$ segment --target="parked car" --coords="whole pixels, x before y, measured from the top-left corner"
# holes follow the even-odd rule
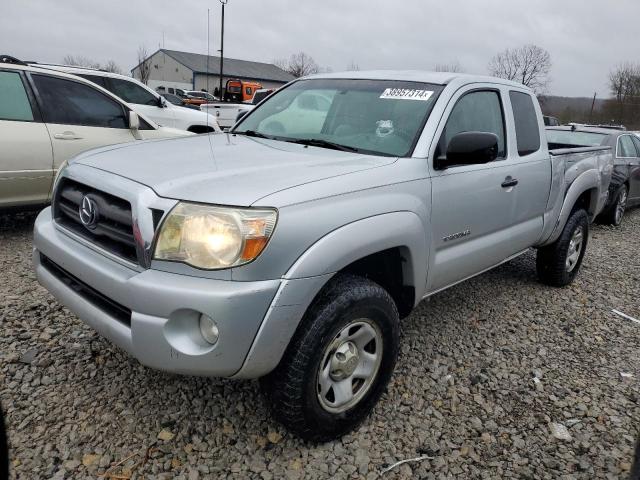
[[[96,69],[45,64],[32,64],[39,67],[67,73],[79,76],[96,84],[108,90],[129,104],[135,111],[144,115],[160,125],[188,131],[194,133],[208,133],[220,130],[215,118],[203,112],[180,108],[166,101],[161,95],[135,79],[130,77]]]
[[[421,300],[537,247],[537,272],[543,283],[558,287],[570,284],[577,275],[587,248],[590,223],[604,205],[613,166],[611,148],[597,147],[548,151],[541,111],[534,93],[521,84],[493,78],[460,74],[386,71],[322,75],[294,81],[265,100],[237,124],[228,136],[196,137],[84,155],[65,168],[56,182],[54,204],[35,219],[34,262],[38,281],[87,324],[150,367],[185,374],[246,378],[259,378],[274,416],[297,435],[314,442],[332,439],[351,431],[369,414],[390,381],[400,346],[399,318],[406,317]],[[313,96],[327,99],[332,107],[313,111],[306,132],[298,129],[299,99]],[[77,213],[83,204],[100,215]]]
[[[244,102],[251,103],[253,99],[255,92],[262,89],[262,84],[258,82],[245,81],[241,80],[232,80],[227,80],[224,96],[224,100],[230,102],[235,102],[240,103]]]
[[[53,179],[59,167],[72,157],[88,149],[138,140],[193,135],[188,132],[159,126],[136,112],[114,95],[90,82],[72,75],[29,66],[11,57],[0,56],[0,208],[40,206],[49,202]]]
[[[609,197],[604,209],[597,220],[603,223],[619,226],[622,222],[626,208],[640,204],[640,138],[632,132],[613,128],[593,127],[574,127],[547,128],[547,136],[549,143],[561,148],[569,147],[574,148],[578,147],[605,146],[611,147],[615,154],[615,166],[609,189]]]
[[[160,93],[161,96],[170,103],[174,105],[192,109],[199,110],[201,109],[198,106],[185,103],[184,99],[176,95],[167,93]]]
[[[166,93],[170,94],[175,95],[183,99],[187,96],[184,89],[172,87],[168,87],[160,86],[155,90],[160,94]]]
[[[201,105],[200,109],[215,116],[219,124],[222,129],[229,129],[238,121],[255,107],[259,103],[277,89],[260,89],[254,92],[253,98],[250,102],[236,103],[225,102],[209,103]]]
[[[186,103],[199,106],[205,103],[209,103],[218,101],[218,99],[209,93],[201,91],[186,91],[184,99]]]
[[[559,121],[556,117],[549,116],[545,116],[543,117],[544,121],[544,125],[547,126],[560,126],[560,122]]]

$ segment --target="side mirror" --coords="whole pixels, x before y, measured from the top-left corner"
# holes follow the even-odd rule
[[[140,126],[140,121],[139,117],[137,113],[133,111],[129,111],[129,128],[134,131],[138,130]]]
[[[439,170],[458,165],[464,165],[483,164],[491,162],[497,159],[499,151],[497,135],[487,132],[463,132],[456,135],[451,139],[447,148],[446,156],[439,156],[435,161],[435,168]]]
[[[167,102],[165,98],[161,96],[159,96],[158,99],[158,107],[161,108],[166,108],[167,106]]]
[[[238,113],[236,118],[236,122],[240,121],[241,119],[249,113],[249,110],[243,110]]]

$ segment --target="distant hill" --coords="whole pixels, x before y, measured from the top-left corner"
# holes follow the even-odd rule
[[[601,115],[603,109],[607,101],[606,99],[596,99],[592,118],[590,119],[591,110],[593,98],[581,97],[540,96],[541,107],[545,115],[553,116],[559,118],[562,123],[577,122],[587,123],[591,121],[596,121]]]

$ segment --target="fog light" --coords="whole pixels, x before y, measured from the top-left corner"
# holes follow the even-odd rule
[[[219,335],[219,331],[215,321],[206,315],[202,314],[199,321],[199,326],[201,334],[205,340],[209,343],[213,345],[218,341]]]

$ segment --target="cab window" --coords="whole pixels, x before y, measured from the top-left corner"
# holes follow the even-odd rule
[[[529,94],[514,91],[510,91],[510,97],[514,118],[518,152],[520,156],[526,156],[536,152],[540,149],[541,144],[540,139],[540,129],[536,112],[532,98]]]
[[[119,128],[128,128],[124,109],[122,105],[96,89],[79,82],[43,75],[33,75],[33,79],[42,102],[44,121],[48,123],[89,126],[94,127]]]
[[[494,133],[498,138],[499,158],[506,158],[506,141],[504,117],[499,93],[495,91],[474,91],[461,97],[454,107],[448,119],[439,144],[440,153],[446,152],[448,144],[455,135],[465,132],[483,132]]]
[[[33,121],[34,118],[30,103],[19,73],[15,72],[0,71],[0,120],[21,121]]]

